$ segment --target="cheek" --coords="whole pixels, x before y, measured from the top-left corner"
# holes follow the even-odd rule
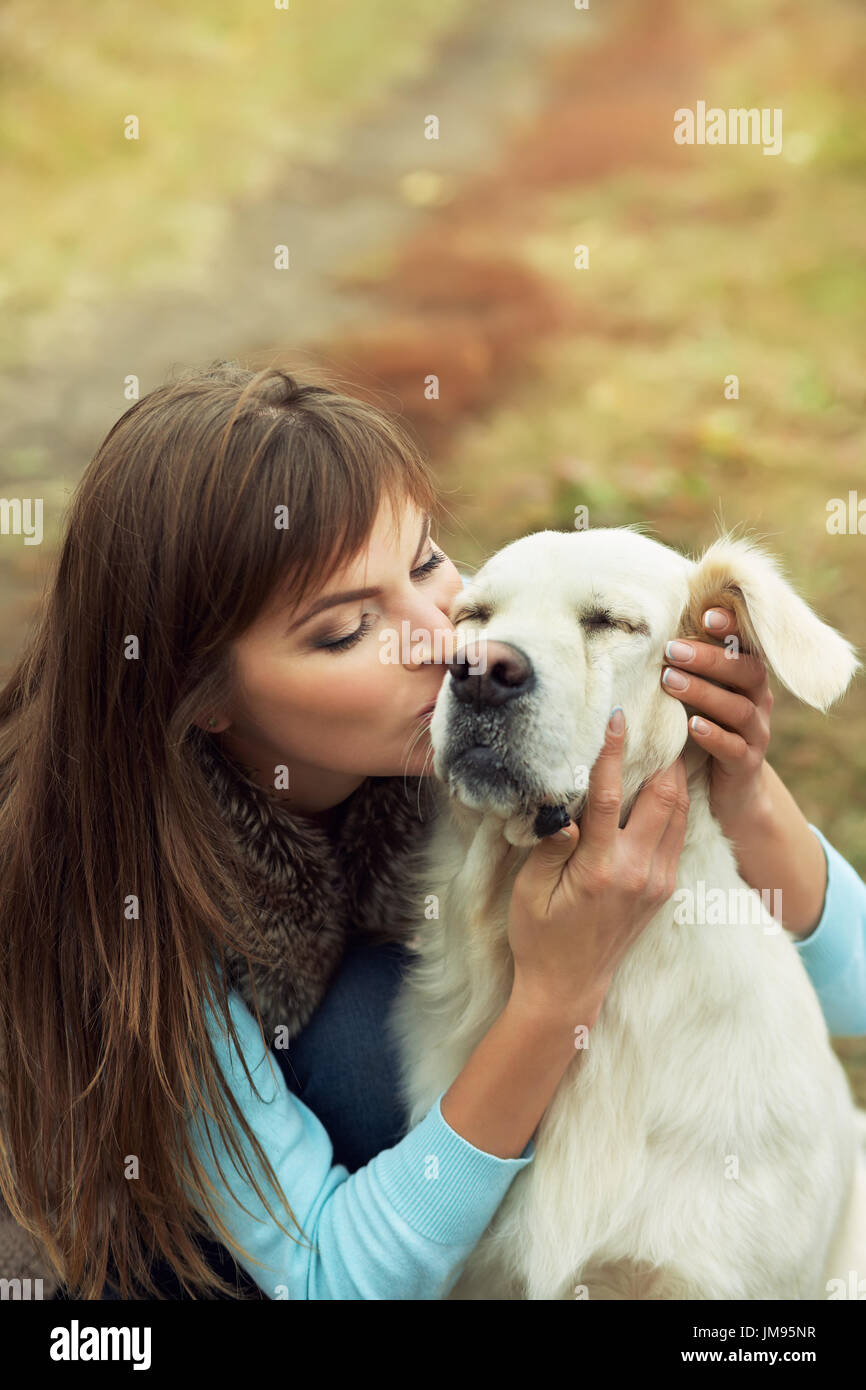
[[[464,593],[464,586],[461,578],[454,564],[450,560],[441,565],[442,577],[441,598],[437,593],[437,598],[443,612],[450,612],[458,595]]]
[[[259,672],[254,695],[257,705],[276,718],[291,716],[296,727],[326,725],[332,730],[341,725],[357,724],[368,726],[387,713],[394,682],[394,670],[378,660],[378,649],[371,641],[345,653],[333,655],[326,652],[272,662]]]
[[[600,654],[596,652],[586,652],[581,668],[574,677],[574,688],[577,692],[581,707],[595,719],[601,718],[605,725],[614,702],[621,701],[621,683],[614,661],[609,654]]]
[[[672,712],[666,706],[677,704],[663,690],[660,683],[661,665],[643,651],[622,644],[597,656],[590,666],[587,675],[588,700],[606,723],[614,705],[621,704],[626,712],[628,744],[645,746],[659,734],[666,744],[675,725],[676,708]]]
[[[665,692],[660,683],[660,673],[655,668],[647,680],[653,679],[654,685],[644,702],[635,732],[637,745],[653,771],[670,764],[681,752],[687,741],[688,735],[686,710],[682,703],[674,699]]]

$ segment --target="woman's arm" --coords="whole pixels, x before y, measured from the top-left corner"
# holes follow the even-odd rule
[[[735,848],[739,870],[746,882],[757,891],[780,892],[782,925],[796,938],[806,937],[817,925],[826,896],[828,878],[826,857],[818,840],[790,792],[769,764],[764,760],[753,793],[735,813],[730,812],[720,824]]]
[[[825,855],[826,895],[818,923],[810,933],[802,935],[795,943],[819,998],[830,1033],[834,1036],[866,1036],[866,885],[853,868],[814,825],[808,828]]]
[[[327,1133],[315,1114],[290,1092],[277,1062],[270,1056],[257,1024],[238,993],[230,991],[229,1004],[239,1043],[259,1094],[251,1088],[238,1054],[216,1016],[208,1011],[214,1047],[227,1082],[271,1164],[306,1238],[288,1239],[276,1224],[272,1210],[289,1230],[294,1229],[273,1196],[270,1212],[234,1167],[214,1125],[200,1113],[190,1127],[196,1153],[218,1194],[217,1205],[228,1232],[249,1254],[232,1254],[271,1299],[438,1299],[446,1292],[465,1258],[477,1242],[516,1175],[535,1155],[531,1138],[518,1158],[504,1158],[479,1150],[452,1129],[442,1116],[439,1097],[422,1121],[399,1142],[350,1175],[344,1166],[332,1164],[333,1149]],[[271,1194],[248,1143],[242,1139],[245,1155],[264,1193]],[[533,1039],[514,1033],[512,1043],[530,1047]],[[212,1136],[216,1157],[211,1152],[206,1135]]]

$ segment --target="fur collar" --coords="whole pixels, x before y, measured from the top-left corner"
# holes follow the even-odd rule
[[[418,925],[422,903],[414,889],[437,804],[432,778],[368,777],[343,805],[338,827],[331,832],[287,810],[284,804],[258,787],[211,735],[200,743],[199,759],[221,815],[256,885],[254,907],[261,939],[254,948],[268,951],[269,963],[261,965],[234,951],[227,952],[230,981],[254,1013],[254,992],[269,1041],[277,1027],[286,1026],[290,1040],[302,1030],[325,993],[350,938],[360,935],[380,941],[406,941]]]

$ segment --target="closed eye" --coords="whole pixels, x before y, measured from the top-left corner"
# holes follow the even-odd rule
[[[641,620],[635,620],[619,617],[606,610],[597,609],[589,611],[581,615],[580,621],[586,632],[590,635],[607,630],[617,630],[630,634],[649,635],[650,631],[648,624]]]
[[[452,621],[456,624],[466,621],[470,621],[482,624],[489,622],[491,615],[491,610],[480,606],[470,608],[465,608],[460,610]]]
[[[597,609],[589,611],[581,615],[580,621],[585,630],[590,634],[608,630],[616,630],[631,634],[650,635],[649,625],[641,619],[628,619],[614,614],[606,610]],[[480,605],[461,609],[453,619],[454,625],[467,621],[479,624],[487,624],[491,619],[493,609]]]

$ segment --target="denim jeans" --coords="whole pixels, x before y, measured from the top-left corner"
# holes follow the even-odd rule
[[[335,1164],[342,1164],[351,1172],[365,1165],[378,1153],[399,1141],[407,1131],[406,1117],[400,1100],[397,1058],[385,1029],[385,1020],[397,992],[408,956],[404,948],[394,943],[374,945],[362,940],[350,944],[321,1004],[294,1043],[287,1050],[274,1050],[290,1090],[309,1107],[323,1124],[333,1144]]]
[[[368,1163],[376,1154],[400,1141],[408,1127],[399,1096],[397,1057],[384,1027],[386,1018],[399,986],[408,953],[396,943],[374,944],[362,939],[351,941],[326,994],[306,1026],[286,1050],[273,1049],[290,1090],[317,1116],[327,1131],[333,1146],[333,1161],[352,1172]],[[267,1297],[219,1242],[199,1239],[199,1244],[209,1264],[229,1283],[237,1285],[246,1299]],[[164,1298],[188,1299],[169,1267],[158,1261],[153,1267],[153,1276]],[[106,1288],[102,1299],[116,1299],[117,1295]],[[72,1296],[64,1289],[55,1296],[62,1299]]]

